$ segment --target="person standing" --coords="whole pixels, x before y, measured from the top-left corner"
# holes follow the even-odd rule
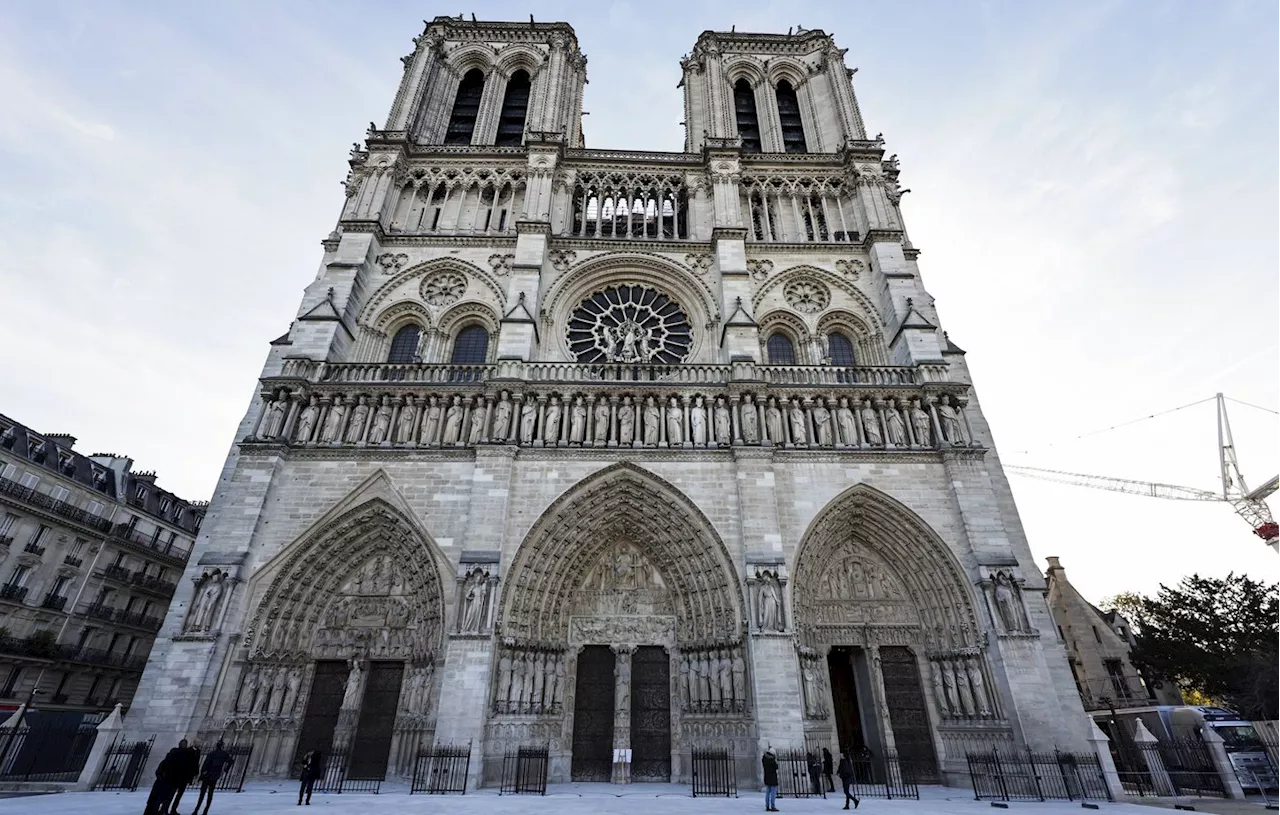
[[[822,764],[816,752],[810,751],[807,755],[808,771],[810,779],[810,787],[812,795],[825,795],[822,784],[821,774],[822,770]]]
[[[194,781],[200,771],[200,755],[198,747],[191,745],[186,746],[185,739],[180,745],[181,754],[174,770],[174,784],[173,797],[168,810],[171,815],[179,815],[179,809],[180,801],[186,788]]]
[[[176,768],[181,761],[188,743],[184,739],[179,742],[178,746],[171,749],[159,763],[155,771],[155,780],[147,801],[145,809],[145,815],[167,815],[174,792]]]
[[[204,802],[204,815],[208,815],[214,792],[221,778],[234,762],[233,757],[225,751],[224,744],[220,739],[205,759],[199,775],[200,785],[199,797],[192,815],[199,815],[201,803]]]
[[[833,757],[830,751],[827,747],[822,747],[822,760],[823,772],[827,785],[827,791],[834,792],[835,790],[833,779]]]
[[[858,809],[859,799],[851,793],[851,787],[854,777],[854,772],[851,761],[847,749],[842,751],[840,761],[838,767],[838,774],[841,779],[845,800],[844,809],[849,809],[849,802],[852,801],[854,805],[854,809]]]
[[[765,812],[779,812],[775,805],[779,787],[778,762],[773,750],[770,746],[764,753],[762,759],[763,778],[765,789]]]
[[[305,796],[305,804],[310,806],[312,793],[316,782],[324,776],[324,764],[321,750],[312,750],[306,754],[303,760],[303,766],[300,778],[301,782],[299,793],[298,805],[303,805]]]

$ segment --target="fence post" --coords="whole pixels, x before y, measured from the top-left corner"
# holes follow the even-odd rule
[[[1111,754],[1107,735],[1101,731],[1096,722],[1090,718],[1090,734],[1087,738],[1091,745],[1098,759],[1104,780],[1112,801],[1119,802],[1123,801],[1126,796]]]
[[[96,728],[95,739],[89,755],[74,787],[75,791],[85,791],[92,790],[110,750],[115,744],[124,727],[122,709],[122,705],[118,702],[112,711]]]
[[[1153,790],[1157,796],[1176,796],[1178,792],[1164,765],[1163,758],[1158,748],[1158,740],[1139,718],[1136,723],[1133,741],[1145,764],[1152,783]]]
[[[1207,748],[1217,772],[1221,779],[1225,795],[1229,798],[1244,799],[1245,795],[1241,784],[1230,761],[1222,737],[1211,728],[1205,726],[1202,730],[1202,739]]]

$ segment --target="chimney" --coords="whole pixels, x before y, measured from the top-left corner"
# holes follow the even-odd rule
[[[144,471],[133,474],[136,480],[149,484],[154,485],[156,480],[157,476],[155,471]]]
[[[77,440],[74,436],[68,434],[58,433],[44,435],[46,439],[52,441],[64,450],[72,450]]]
[[[1066,581],[1065,570],[1060,563],[1059,557],[1055,556],[1050,556],[1046,558],[1048,566],[1046,574],[1047,577],[1057,580]]]

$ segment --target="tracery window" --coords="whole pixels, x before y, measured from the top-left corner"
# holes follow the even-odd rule
[[[843,333],[833,332],[828,335],[828,346],[831,364],[840,367],[853,367],[856,363],[852,343]]]
[[[807,148],[797,95],[790,83],[785,80],[780,80],[776,88],[776,96],[784,146],[784,151],[788,153],[807,153]]]
[[[488,361],[489,333],[483,326],[472,324],[459,331],[454,341],[451,362],[456,365],[482,365]]]
[[[409,324],[399,329],[393,337],[387,361],[392,364],[407,364],[419,362],[418,352],[421,336],[421,328],[415,324]]]
[[[794,345],[788,336],[780,332],[775,332],[769,336],[766,345],[769,364],[778,365],[796,365],[796,359]]]
[[[734,84],[734,98],[737,128],[744,152],[761,152],[761,143],[759,125],[754,93],[749,82],[745,78],[741,78]]]
[[[512,75],[507,84],[501,111],[495,145],[500,146],[520,146],[523,141],[531,85],[528,73],[522,69]]]
[[[466,73],[459,85],[444,141],[445,145],[470,145],[477,118],[485,81],[484,74],[476,67]]]
[[[692,330],[688,319],[680,306],[668,296],[654,289],[638,285],[615,285],[593,294],[581,303],[571,316],[567,332],[570,350],[579,362],[653,363],[669,364],[682,362],[688,355],[692,345]]]

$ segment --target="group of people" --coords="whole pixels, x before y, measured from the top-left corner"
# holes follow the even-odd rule
[[[204,759],[202,766],[199,746],[182,739],[177,746],[169,751],[156,768],[156,779],[146,805],[145,815],[179,815],[179,804],[187,787],[198,777],[200,781],[199,797],[192,815],[199,815],[203,803],[204,815],[208,814],[218,782],[235,761],[220,740]]]
[[[833,757],[829,749],[823,747],[821,760],[816,752],[809,752],[807,756],[807,769],[813,794],[821,794],[824,777],[827,791],[835,792],[833,777]],[[762,759],[763,778],[765,790],[765,812],[778,812],[776,803],[779,787],[779,764],[776,753],[770,746],[764,753]],[[860,801],[852,790],[855,775],[852,760],[847,749],[841,751],[839,763],[834,772],[841,779],[845,800],[843,808],[847,810],[851,801],[854,809],[858,808]]]

